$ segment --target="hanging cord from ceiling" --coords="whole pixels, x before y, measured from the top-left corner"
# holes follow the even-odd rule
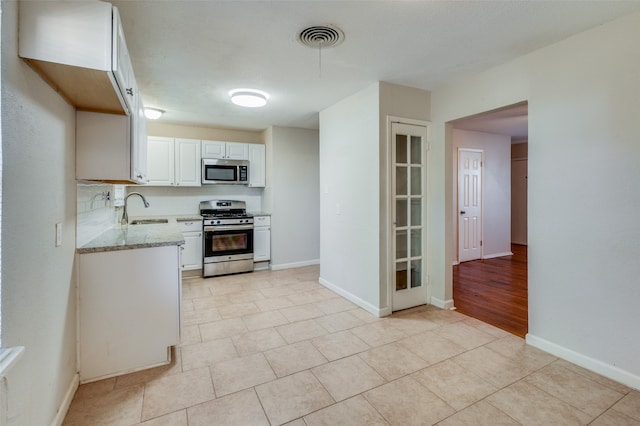
[[[318,50],[318,69],[320,79],[322,75],[322,49],[336,46],[343,42],[345,37],[343,31],[332,24],[307,27],[299,32],[297,38],[299,42],[305,46],[319,49]]]

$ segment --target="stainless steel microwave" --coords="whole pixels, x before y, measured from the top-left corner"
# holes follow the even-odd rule
[[[249,183],[249,162],[245,160],[208,159],[202,159],[202,184],[243,184],[245,185]]]

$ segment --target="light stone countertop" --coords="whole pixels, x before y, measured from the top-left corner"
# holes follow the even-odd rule
[[[185,243],[183,236],[177,225],[177,221],[200,220],[203,218],[198,215],[168,215],[164,216],[149,216],[133,217],[129,219],[129,225],[124,226],[116,225],[108,229],[98,236],[86,244],[76,250],[78,254],[133,249],[174,245],[181,245]],[[131,221],[143,219],[160,219],[163,218],[168,219],[168,223],[131,225]]]

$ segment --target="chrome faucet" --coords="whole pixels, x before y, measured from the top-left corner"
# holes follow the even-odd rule
[[[125,197],[124,202],[123,213],[121,221],[121,225],[126,225],[128,224],[127,203],[128,198],[133,195],[137,195],[140,196],[143,201],[145,209],[146,207],[147,209],[150,205],[142,194],[138,192],[131,192]]]

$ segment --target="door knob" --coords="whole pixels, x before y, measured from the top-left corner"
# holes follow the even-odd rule
[[[467,212],[465,211],[460,211],[460,214],[463,215]]]

